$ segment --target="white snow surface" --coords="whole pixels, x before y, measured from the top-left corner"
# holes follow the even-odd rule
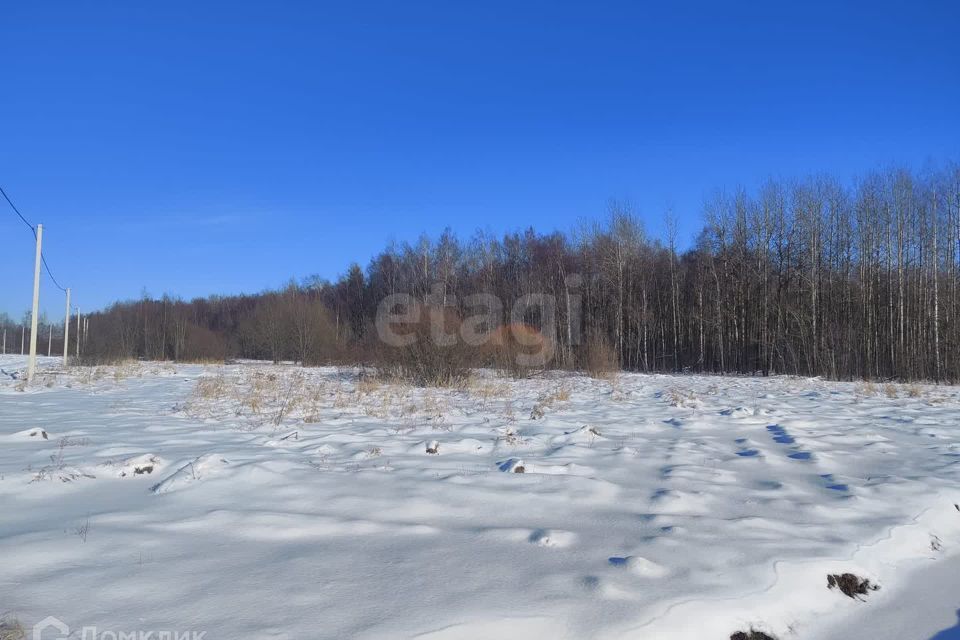
[[[117,631],[170,629],[203,631],[207,640],[250,638],[608,638],[725,639],[736,631],[761,630],[781,640],[862,637],[924,640],[955,622],[960,582],[960,389],[933,385],[870,385],[785,377],[758,378],[622,374],[609,381],[558,373],[516,381],[482,371],[463,389],[421,389],[358,378],[358,371],[249,363],[204,366],[145,363],[63,370],[59,358],[41,358],[41,373],[32,385],[23,385],[24,358],[6,355],[0,364],[0,611],[28,626],[52,614],[75,630],[88,626]],[[857,600],[827,588],[827,575],[848,571],[882,587]]]

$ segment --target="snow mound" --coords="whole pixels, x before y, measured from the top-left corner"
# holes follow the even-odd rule
[[[54,437],[50,433],[43,429],[38,427],[19,431],[5,436],[0,436],[0,441],[19,442],[40,441],[49,440]]]
[[[574,430],[564,433],[563,435],[557,436],[551,439],[551,444],[558,446],[569,444],[591,444],[599,439],[604,438],[600,429],[594,426],[586,425]]]
[[[123,460],[107,462],[98,466],[101,468],[110,471],[118,478],[122,478],[146,475],[150,475],[161,470],[167,463],[161,458],[153,454],[144,454]]]
[[[670,573],[667,568],[655,562],[640,556],[626,556],[622,557],[613,557],[609,558],[609,562],[612,566],[621,567],[634,574],[649,578],[661,578],[666,576]]]
[[[153,486],[150,490],[155,494],[163,494],[181,489],[193,483],[215,475],[225,467],[229,465],[229,461],[221,455],[212,453],[202,455],[181,467],[176,471]]]
[[[539,529],[532,532],[528,537],[528,541],[537,546],[555,548],[564,548],[572,546],[576,541],[577,537],[575,533],[563,530]]]

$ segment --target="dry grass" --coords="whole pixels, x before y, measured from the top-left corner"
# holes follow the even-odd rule
[[[496,440],[501,443],[501,441],[510,446],[518,446],[523,444],[526,442],[517,433],[514,427],[508,425],[507,427],[500,429]]]
[[[296,387],[302,382],[302,375],[287,375],[283,373],[256,371],[252,375],[248,389],[241,399],[241,406],[247,408],[252,415],[267,418],[275,425],[279,425],[284,415],[289,411],[291,404],[295,402]]]
[[[176,367],[171,363],[145,362],[131,359],[123,359],[114,363],[83,366],[71,366],[66,371],[72,374],[64,386],[71,389],[75,386],[85,386],[109,379],[116,383],[133,378],[142,378],[146,375],[159,372],[176,373]]]
[[[364,415],[381,419],[387,419],[391,413],[391,409],[393,405],[391,394],[384,393],[369,397],[360,403],[360,407]]]
[[[885,383],[882,386],[870,381],[864,381],[857,384],[854,389],[855,395],[859,397],[874,397],[880,395],[881,393],[890,399],[897,399],[905,396],[911,398],[926,398],[930,401],[935,401],[930,398],[931,395],[920,384],[914,383],[907,384]]]
[[[88,379],[93,382],[103,379],[109,376],[116,382],[132,378],[143,378],[146,368],[143,362],[128,359],[120,361],[115,364],[93,367]]]
[[[561,385],[540,395],[532,409],[530,415],[530,419],[535,420],[544,417],[547,410],[553,408],[557,403],[569,401],[571,393],[570,389],[565,385]]]
[[[587,374],[591,377],[596,379],[614,383],[618,381],[620,372],[616,369],[595,369],[593,370],[588,370]]]
[[[34,381],[29,384],[25,377],[14,384],[14,390],[18,392],[25,392],[29,386],[42,386],[46,388],[51,388],[55,386],[57,379],[55,375],[46,374],[41,370],[37,370],[35,376]]]
[[[227,393],[227,385],[226,380],[222,373],[214,377],[207,377],[198,379],[193,395],[197,398],[208,400],[213,399],[222,399]]]
[[[870,381],[866,381],[857,383],[854,390],[856,395],[862,397],[872,397],[877,395],[878,391],[876,384]]]
[[[381,381],[371,376],[361,376],[355,386],[356,392],[358,396],[362,396],[372,394],[377,392],[384,386]]]
[[[323,409],[326,407],[328,398],[334,397],[326,384],[321,383],[319,384],[305,385],[303,397],[300,404],[303,423],[316,423],[320,421],[320,415]]]
[[[441,423],[449,408],[443,391],[436,391],[429,387],[424,388],[416,387],[408,381],[402,379],[362,376],[355,382],[352,394],[338,389],[333,395],[333,407],[346,410],[355,409],[367,416],[385,420],[393,418],[407,419],[420,418]]]
[[[485,405],[491,401],[511,396],[511,386],[501,381],[475,377],[471,377],[465,384],[465,390],[472,396],[480,400]]]
[[[26,631],[22,624],[14,617],[8,616],[0,617],[0,640],[26,640]]]
[[[503,409],[501,412],[501,416],[505,422],[510,423],[516,422],[516,416],[514,410],[514,405],[513,400],[509,398],[504,401]]]
[[[338,409],[344,409],[351,405],[352,395],[341,388],[338,388],[335,393],[332,407]]]
[[[279,373],[255,368],[228,375],[224,373],[198,379],[191,399],[185,408],[190,414],[206,418],[226,418],[231,415],[236,418],[246,418],[256,426],[269,422],[277,426],[298,406],[309,398],[304,389],[304,376],[299,370]]]
[[[694,408],[700,406],[700,399],[694,392],[674,387],[664,391],[664,396],[671,406],[682,408]]]

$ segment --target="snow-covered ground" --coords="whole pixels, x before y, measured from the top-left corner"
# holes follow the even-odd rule
[[[111,633],[168,630],[204,632],[207,640],[251,638],[633,638],[722,639],[752,628],[783,639],[886,638],[925,640],[956,623],[960,589],[960,390],[950,387],[835,383],[808,379],[622,375],[610,381],[560,374],[518,382],[482,373],[463,390],[418,389],[357,379],[356,372],[253,364],[194,366],[146,363],[62,371],[58,359],[41,359],[42,373],[30,388],[22,384],[22,357],[0,358],[0,613],[29,626],[54,615],[80,637],[83,626]],[[848,572],[882,587],[855,600],[827,587],[827,575]]]

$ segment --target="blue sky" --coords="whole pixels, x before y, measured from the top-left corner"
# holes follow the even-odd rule
[[[602,217],[610,198],[632,201],[652,233],[661,233],[665,211],[674,210],[684,240],[696,233],[702,199],[716,188],[754,187],[769,176],[794,177],[822,171],[848,179],[871,169],[957,159],[960,140],[960,2],[643,3],[639,2],[450,2],[233,2],[6,3],[0,25],[0,183],[27,217],[46,226],[46,255],[58,278],[75,289],[77,302],[86,310],[147,292],[185,296],[256,291],[311,274],[334,278],[354,260],[363,265],[388,242],[438,234],[447,225],[466,237],[479,227],[497,232],[529,227],[568,230],[581,219]],[[0,309],[18,317],[29,307],[33,251],[27,229],[8,212],[0,212]],[[62,316],[62,296],[44,279],[43,301],[51,316]]]

